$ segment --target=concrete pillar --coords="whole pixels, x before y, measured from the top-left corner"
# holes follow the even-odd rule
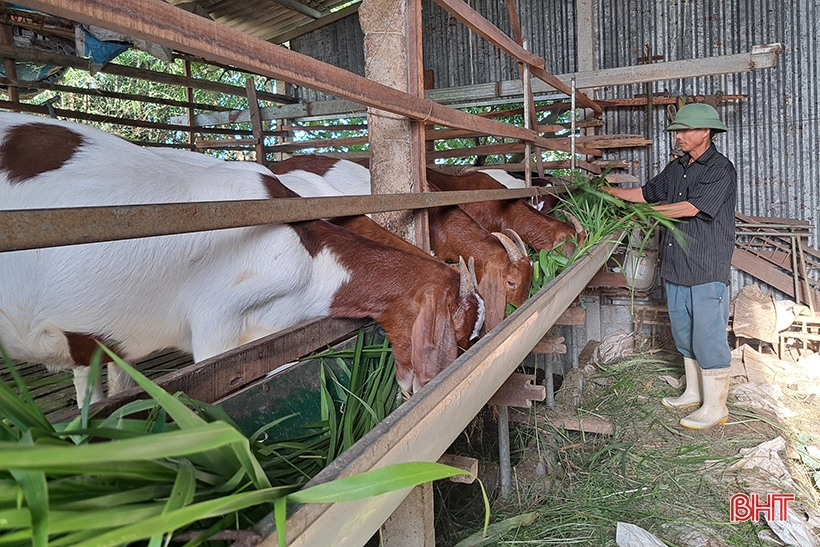
[[[423,94],[423,80],[421,56],[420,24],[421,16],[420,0],[363,0],[358,12],[364,36],[365,76],[369,79],[417,95]],[[370,140],[370,164],[372,193],[405,193],[422,190],[424,186],[424,121],[413,121],[385,111],[368,108],[368,128]],[[426,215],[415,215],[411,212],[389,212],[372,215],[375,220],[398,235],[421,246],[426,243]],[[414,222],[414,215],[419,223],[418,230]]]
[[[382,526],[382,537],[384,547],[435,547],[433,492],[432,482],[428,482],[415,487],[396,510]]]

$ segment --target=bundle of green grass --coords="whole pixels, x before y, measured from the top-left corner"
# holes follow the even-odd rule
[[[2,353],[17,389],[0,382],[0,546],[111,546],[127,544],[165,545],[172,539],[187,547],[239,538],[273,510],[275,515],[279,545],[285,545],[285,503],[328,503],[365,498],[465,472],[448,466],[423,461],[399,464],[303,489],[305,483],[401,403],[388,342],[366,343],[364,331],[360,331],[352,350],[328,352],[318,358],[335,360],[341,373],[322,366],[322,420],[309,426],[301,439],[259,441],[265,431],[276,424],[270,424],[247,438],[221,408],[189,399],[183,394],[171,395],[103,348],[152,398],[127,404],[106,418],[96,418],[86,410],[71,423],[51,424],[38,408],[12,362]],[[99,370],[99,358],[93,368]]]

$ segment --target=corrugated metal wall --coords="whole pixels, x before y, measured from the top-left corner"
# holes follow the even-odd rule
[[[753,45],[780,42],[787,47],[776,69],[737,74],[657,82],[651,85],[653,94],[712,94],[747,95],[744,100],[725,102],[718,110],[731,131],[717,141],[718,147],[737,165],[739,178],[738,210],[749,215],[800,218],[815,223],[820,195],[820,119],[817,29],[820,25],[820,0],[798,0],[789,3],[766,0],[596,0],[596,67],[607,68],[634,65],[650,51],[668,61],[749,52]],[[436,88],[491,82],[518,78],[516,65],[429,0],[423,4],[424,68],[434,70]],[[517,0],[523,36],[531,41],[531,50],[547,60],[546,69],[555,74],[572,72],[576,69],[575,0]],[[632,172],[643,180],[657,173],[667,161],[670,141],[663,130],[668,121],[664,107],[655,110],[648,130],[645,109],[620,109],[607,112],[604,133],[648,133],[657,144],[647,150],[617,151],[606,156],[635,161]],[[361,32],[357,17],[351,17],[292,42],[294,49],[362,74]],[[504,0],[467,0],[471,6],[504,31],[509,32],[509,19]],[[598,98],[630,97],[645,92],[645,84],[598,89]],[[818,248],[817,229],[811,245]]]

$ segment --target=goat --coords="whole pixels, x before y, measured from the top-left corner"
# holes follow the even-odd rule
[[[477,171],[487,174],[507,188],[525,188],[525,179],[517,175],[512,174],[506,170],[494,168],[482,168]],[[554,193],[547,193],[531,198],[531,204],[536,210],[544,212],[549,212],[561,202]],[[538,177],[531,177],[531,183],[533,187],[552,187],[556,185],[563,185],[563,183],[558,177],[546,176],[542,178]],[[464,173],[455,172],[456,175],[463,175]]]
[[[318,220],[0,253],[0,342],[11,358],[74,370],[79,404],[83,404],[89,360],[98,341],[106,343],[122,358],[134,361],[166,347],[190,352],[197,362],[310,318],[323,316],[356,318],[371,317],[381,324],[392,344],[399,383],[406,392],[421,388],[476,339],[483,324],[484,306],[471,276],[437,261],[383,245],[322,220]],[[298,198],[263,166],[247,162],[227,162],[189,152],[142,148],[89,126],[6,112],[0,115],[0,210],[202,201]],[[93,386],[93,401],[104,398],[100,386]],[[109,381],[109,394],[120,388]]]
[[[490,330],[503,320],[506,304],[521,305],[529,295],[532,277],[532,262],[528,256],[526,246],[518,235],[512,231],[491,234],[457,206],[428,208],[431,248],[438,259],[449,262],[457,262],[460,256],[474,257],[479,292],[486,304],[485,330]],[[370,174],[367,168],[355,162],[325,156],[301,155],[268,165],[286,186],[303,195],[370,194]],[[374,235],[364,216],[357,219],[348,218],[341,221],[352,230],[369,237],[386,238],[386,234]],[[391,236],[402,243],[410,245],[396,236]]]
[[[585,238],[586,234],[582,226],[571,215],[567,215],[571,222],[563,222],[537,210],[522,200],[505,200],[470,203],[460,205],[468,214],[486,229],[495,232],[511,229],[520,235],[524,242],[536,250],[551,250],[560,245],[568,256],[574,251],[574,245],[571,240],[575,235],[580,244]],[[451,175],[427,168],[427,179],[430,186],[446,191],[485,189],[502,189],[506,187],[486,173],[478,172],[461,175]]]

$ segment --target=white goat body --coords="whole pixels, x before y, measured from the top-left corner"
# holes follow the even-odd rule
[[[0,342],[12,358],[64,368],[84,368],[98,339],[109,343],[120,356],[134,361],[164,347],[186,350],[198,361],[316,316],[372,317],[383,325],[393,345],[399,383],[407,390],[420,387],[452,361],[481,326],[481,303],[474,291],[459,283],[459,274],[447,266],[375,243],[322,220],[286,225],[272,225],[0,253]],[[296,197],[263,167],[253,163],[227,162],[188,152],[144,149],[90,127],[18,114],[0,114],[0,210],[203,201],[270,199]]]

